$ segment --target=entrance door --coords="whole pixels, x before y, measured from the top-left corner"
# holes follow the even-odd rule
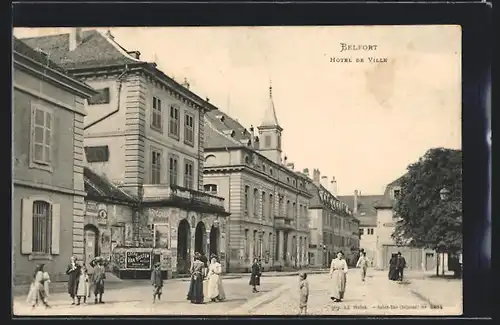
[[[426,253],[425,262],[425,267],[427,271],[435,269],[436,266],[434,253]]]
[[[219,252],[219,228],[217,227],[212,226],[211,228],[210,235],[210,240],[209,247],[210,249],[209,254],[212,255],[212,254],[218,256],[220,259]]]
[[[95,257],[99,255],[99,231],[95,226],[91,225],[86,225],[84,228],[84,243],[85,263],[88,269],[89,268],[89,264]]]
[[[187,220],[184,219],[180,221],[178,228],[178,244],[177,242],[178,247],[177,254],[177,272],[180,274],[185,274],[189,272],[190,264],[190,226]]]

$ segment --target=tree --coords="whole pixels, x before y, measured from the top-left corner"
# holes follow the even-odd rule
[[[440,148],[433,148],[428,151],[419,161],[408,166],[407,173],[402,177],[400,185],[401,189],[399,198],[394,207],[395,216],[400,218],[392,235],[398,244],[404,243],[413,247],[434,249],[439,253],[447,252],[453,254],[461,250],[462,246],[462,154],[460,150]],[[445,187],[450,191],[448,200],[440,200],[440,190]]]

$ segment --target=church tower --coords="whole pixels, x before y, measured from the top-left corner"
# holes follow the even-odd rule
[[[258,129],[260,143],[260,147],[259,152],[274,162],[280,164],[281,162],[282,151],[281,144],[282,131],[283,131],[278,122],[274,104],[272,94],[272,85],[269,88],[269,97],[268,106],[265,112],[264,117],[260,125],[257,127]]]

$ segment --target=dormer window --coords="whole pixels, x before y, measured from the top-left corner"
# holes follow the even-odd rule
[[[225,118],[225,116],[223,115],[217,115],[216,118],[220,120],[222,122],[224,122]]]
[[[401,193],[400,189],[396,189],[393,191],[393,195],[394,199],[399,199],[400,195],[400,191]]]

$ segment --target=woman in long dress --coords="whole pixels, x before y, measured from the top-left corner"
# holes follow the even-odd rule
[[[222,265],[218,262],[216,257],[212,257],[211,262],[208,268],[208,288],[207,292],[208,298],[212,301],[221,301],[225,299],[225,293],[222,284],[222,277],[221,275],[222,271]]]
[[[392,254],[389,264],[389,275],[388,273],[389,280],[395,281],[398,280],[397,260],[397,254]]]
[[[34,272],[33,279],[28,295],[27,300],[32,306],[33,308],[37,306],[41,302],[46,308],[50,308],[50,306],[47,302],[47,294],[45,290],[45,282],[49,280],[48,273],[44,272],[44,264],[39,264],[36,268]]]
[[[203,271],[205,264],[201,260],[201,256],[199,253],[195,253],[195,257],[190,269],[191,277],[190,285],[188,294],[187,298],[191,303],[196,304],[201,304],[204,302],[203,285],[204,276]]]
[[[331,299],[335,302],[340,302],[344,297],[346,286],[346,274],[348,270],[348,267],[342,252],[338,252],[336,258],[332,260],[330,268],[330,277],[332,280],[332,290],[330,295]]]
[[[251,292],[255,293],[259,292],[256,287],[261,285],[260,284],[261,268],[259,264],[258,263],[258,259],[254,257],[253,263],[251,269],[251,274],[250,278],[249,285],[253,287]]]

